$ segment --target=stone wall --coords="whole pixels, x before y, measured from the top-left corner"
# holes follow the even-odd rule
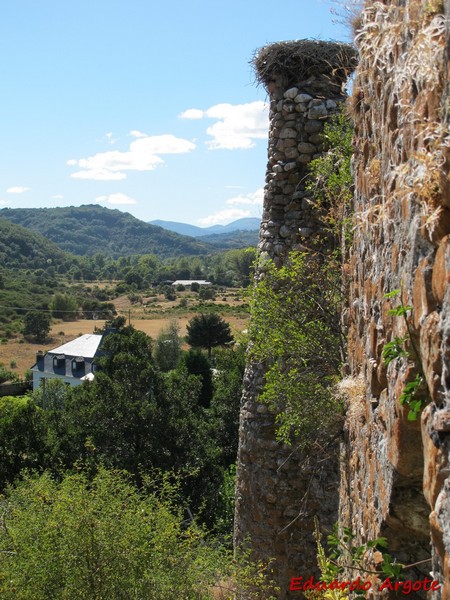
[[[261,364],[249,364],[246,369],[241,413],[236,500],[235,543],[251,547],[255,559],[274,559],[273,574],[280,588],[276,598],[288,598],[290,577],[316,573],[316,544],[313,537],[314,515],[318,516],[323,526],[328,528],[337,519],[338,487],[338,451],[304,456],[296,450],[296,446],[286,446],[276,440],[274,418],[265,405],[258,402],[258,392],[264,383],[264,370]],[[320,225],[308,202],[304,184],[308,171],[308,163],[322,152],[321,132],[325,123],[345,98],[342,92],[342,83],[352,67],[355,51],[342,45],[320,42],[299,41],[263,49],[260,61],[264,69],[272,61],[276,66],[262,78],[270,95],[270,128],[263,217],[260,232],[259,253],[268,256],[281,266],[291,250],[311,248]],[[280,50],[291,53],[280,62],[285,66],[292,55],[298,54],[298,62],[291,61],[289,74],[273,60]],[[333,69],[333,60],[324,61],[322,72],[317,58],[321,51],[333,56],[340,69]],[[314,64],[315,75],[307,74],[311,59]],[[347,52],[344,60],[342,50]]]
[[[450,285],[450,223],[449,142],[448,35],[449,3],[438,0],[392,0],[384,3],[367,0],[357,37],[360,59],[354,84],[352,101],[355,124],[355,233],[351,259],[345,270],[350,274],[349,336],[350,378],[364,377],[365,391],[350,398],[342,462],[340,524],[352,527],[360,542],[382,535],[388,537],[391,548],[402,563],[408,564],[433,558],[408,572],[409,579],[420,579],[431,572],[442,584],[442,590],[433,594],[432,598],[450,598]],[[422,372],[425,380],[418,393],[426,404],[421,420],[408,421],[408,407],[398,401],[406,384]],[[403,338],[410,356],[401,356],[386,366],[382,356],[383,347],[396,337]],[[401,304],[412,306],[407,319],[389,314],[388,310]],[[387,299],[383,295],[396,289],[401,290],[397,298]]]

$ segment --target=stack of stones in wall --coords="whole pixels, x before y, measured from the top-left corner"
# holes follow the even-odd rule
[[[450,3],[395,0],[386,4],[369,0],[361,18],[362,28],[359,37],[360,62],[354,82],[355,157],[354,166],[356,180],[354,241],[350,264],[349,357],[351,374],[355,377],[362,374],[366,383],[365,395],[352,398],[346,428],[345,461],[342,468],[340,523],[353,529],[359,544],[384,534],[389,540],[390,548],[400,562],[408,564],[430,559],[430,545],[432,562],[425,562],[406,574],[413,579],[421,579],[431,573],[442,585],[441,591],[428,595],[435,600],[450,597],[450,215],[450,149],[448,145],[448,30]],[[420,421],[408,421],[408,407],[398,401],[406,384],[422,371],[426,383],[422,391],[427,403]],[[405,338],[410,349],[414,342],[418,356],[400,356],[387,365],[383,357],[383,347],[396,337]],[[400,303],[413,306],[408,315],[409,331],[404,319],[388,313]],[[402,290],[397,298],[390,301],[384,294],[395,289]]]
[[[322,95],[323,86],[319,86],[320,93],[311,79],[286,90],[281,98],[272,95],[270,106],[270,127],[265,194],[265,210],[262,220],[259,249],[279,261],[290,251],[297,248],[300,241],[313,237],[320,227],[308,199],[308,193],[305,189],[305,179],[308,173],[308,163],[320,156],[323,150],[322,130],[326,120],[338,110],[338,105],[344,98],[339,92],[331,98]]]

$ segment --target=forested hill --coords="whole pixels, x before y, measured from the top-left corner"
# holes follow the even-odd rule
[[[70,262],[70,257],[53,243],[38,233],[32,232],[21,226],[4,219],[0,218],[0,265],[5,268],[16,269],[26,268],[27,269],[33,269],[46,268],[49,264],[58,265],[64,262]]]
[[[162,257],[204,254],[218,250],[207,243],[174,233],[142,221],[127,213],[94,205],[86,205],[77,207],[43,208],[29,209],[15,209],[5,208],[0,211],[0,217],[38,233],[55,243],[60,249],[78,255],[91,255],[99,252],[115,258],[135,254],[155,254]]]

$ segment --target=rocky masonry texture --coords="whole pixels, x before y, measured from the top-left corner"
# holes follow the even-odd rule
[[[274,419],[267,406],[258,402],[258,392],[264,384],[264,368],[259,364],[249,364],[246,370],[241,415],[237,481],[235,543],[249,545],[255,558],[274,559],[273,570],[280,589],[276,598],[288,598],[290,577],[317,574],[313,516],[317,515],[324,526],[330,526],[337,519],[338,453],[336,448],[334,458],[319,463],[316,456],[306,456],[276,441]],[[320,225],[309,202],[305,184],[309,162],[323,151],[320,133],[327,119],[337,111],[339,103],[343,101],[342,83],[354,64],[354,50],[345,45],[321,42],[301,41],[274,45],[263,49],[255,60],[258,74],[270,94],[270,125],[264,205],[258,249],[259,253],[272,258],[278,266],[282,265],[291,250],[303,250],[311,245]],[[290,52],[290,69],[277,67],[275,57],[280,50]],[[328,55],[322,65],[316,58],[324,51]],[[309,72],[314,61],[314,74]],[[256,279],[263,275],[258,271]]]
[[[404,564],[419,563],[406,574],[410,580],[419,580],[430,575],[442,585],[428,596],[433,600],[450,598],[450,290],[450,150],[449,113],[450,0],[394,0],[382,2],[368,0],[357,27],[360,61],[353,87],[352,108],[355,124],[355,157],[354,240],[349,264],[343,265],[350,290],[349,305],[343,316],[349,335],[349,403],[341,455],[339,525],[352,528],[360,544],[381,535],[388,537],[391,552]],[[281,590],[276,597],[287,598],[289,577],[314,574],[316,548],[311,535],[313,514],[326,526],[335,519],[337,470],[336,463],[327,459],[317,473],[312,456],[302,456],[275,441],[274,416],[258,400],[258,391],[264,384],[264,367],[249,364],[246,371],[241,416],[235,541],[250,545],[256,557],[275,559],[275,575]],[[258,250],[282,265],[291,249],[310,249],[320,225],[311,209],[304,186],[309,162],[322,151],[320,134],[324,122],[343,98],[339,87],[344,75],[336,63],[322,73],[314,61],[300,62],[302,48],[310,58],[314,43],[296,42],[263,49],[255,62],[261,79],[270,93],[271,117],[264,209]],[[426,404],[419,421],[408,421],[409,408],[399,402],[406,385],[419,374],[424,380],[417,394]],[[382,351],[396,336],[410,355],[401,355],[386,364]],[[400,304],[411,306],[406,320],[389,312]],[[280,71],[270,53],[281,52]],[[374,586],[368,597],[382,596]],[[400,290],[397,297],[385,298],[392,290]]]
[[[450,397],[450,301],[449,289],[450,255],[449,237],[450,229],[448,95],[448,7],[441,1],[395,0],[387,3],[368,1],[362,16],[357,40],[360,56],[352,97],[355,123],[355,233],[351,261],[347,268],[350,275],[349,350],[351,377],[362,376],[366,384],[364,393],[352,399],[346,426],[342,465],[340,523],[351,527],[361,543],[381,535],[388,536],[391,549],[401,563],[409,564],[433,558],[408,572],[409,579],[421,579],[431,573],[442,585],[441,590],[430,594],[433,599],[450,597],[450,484],[449,473]],[[426,382],[419,391],[427,404],[420,421],[408,421],[408,408],[399,403],[404,386],[422,371]],[[402,356],[386,365],[382,357],[383,347],[396,337],[405,338],[410,357]],[[413,306],[408,316],[410,333],[403,318],[390,315],[388,311],[401,303]],[[383,295],[396,289],[401,290],[398,298],[388,299]]]

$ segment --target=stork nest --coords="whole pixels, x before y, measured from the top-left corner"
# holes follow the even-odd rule
[[[298,40],[270,44],[257,50],[250,62],[254,68],[257,82],[267,87],[270,82],[282,79],[287,86],[305,80],[313,76],[324,76],[337,83],[342,84],[357,67],[357,50],[349,44],[314,40]]]

